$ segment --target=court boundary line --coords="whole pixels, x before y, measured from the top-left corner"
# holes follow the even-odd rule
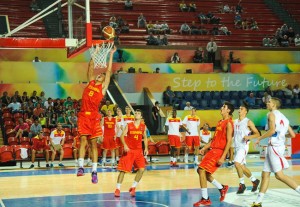
[[[97,201],[96,202],[100,201],[105,202],[105,201],[118,202],[124,201],[134,203],[144,203],[153,204],[164,207],[169,207],[169,206],[164,204],[152,202],[147,201],[143,201],[127,200],[91,200],[87,201],[81,201],[67,202],[70,203],[88,203],[93,202]]]

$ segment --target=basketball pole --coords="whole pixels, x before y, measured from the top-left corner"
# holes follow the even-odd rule
[[[85,0],[85,4],[86,10],[85,8],[86,14],[86,45],[87,47],[91,47],[92,45],[92,25],[90,21],[90,0]]]

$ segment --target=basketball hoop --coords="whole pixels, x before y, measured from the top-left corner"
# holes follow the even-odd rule
[[[108,54],[114,45],[114,42],[109,40],[93,40],[93,42],[92,46],[89,50],[92,58],[94,62],[94,68],[106,68],[107,66],[106,60]]]

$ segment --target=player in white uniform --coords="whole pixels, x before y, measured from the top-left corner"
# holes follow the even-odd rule
[[[205,145],[209,143],[212,137],[212,134],[210,130],[208,129],[210,128],[208,123],[204,123],[202,129],[200,131],[200,149],[202,149]],[[200,160],[202,160],[203,156],[201,154],[200,156]],[[206,153],[205,151],[204,154]]]
[[[256,179],[252,174],[250,170],[246,167],[246,157],[248,153],[249,147],[250,139],[256,138],[260,136],[259,132],[252,121],[248,118],[246,116],[249,111],[248,105],[247,103],[243,103],[239,108],[239,118],[235,120],[234,121],[234,147],[235,151],[234,164],[240,181],[239,188],[237,192],[237,194],[243,194],[246,189],[244,178],[244,175],[251,179],[253,186],[251,192],[255,192],[257,189],[260,182],[260,180]]]
[[[189,135],[186,131],[186,146],[185,155],[184,159],[185,163],[188,163],[188,156],[189,152],[192,148],[194,145],[194,164],[199,164],[198,160],[200,141],[199,135],[200,127],[200,119],[196,114],[196,108],[192,108],[191,113],[191,115],[186,115],[183,121],[183,125],[187,128],[190,133]]]
[[[170,163],[171,167],[178,167],[177,163],[176,165],[177,159],[175,154],[175,150],[178,158],[180,154],[181,142],[180,134],[179,129],[183,127],[184,131],[188,131],[183,125],[182,127],[182,122],[180,117],[177,117],[177,113],[175,109],[173,109],[172,113],[172,117],[168,117],[165,124],[166,130],[168,133],[168,137],[171,149],[171,151],[170,155],[171,155],[170,159]]]
[[[270,111],[267,116],[268,118],[268,130],[262,136],[258,137],[256,144],[258,145],[260,140],[265,138],[269,138],[269,142],[265,159],[264,166],[262,174],[262,182],[260,187],[260,191],[256,200],[252,205],[252,207],[261,207],[263,198],[266,191],[269,185],[270,179],[270,173],[274,172],[276,178],[290,187],[300,194],[300,187],[292,178],[288,176],[283,173],[283,169],[288,168],[289,166],[287,161],[284,156],[285,144],[285,139],[287,132],[290,137],[294,138],[295,134],[289,124],[289,120],[279,111],[276,109],[280,108],[281,103],[280,99],[272,97],[267,103],[267,109]]]

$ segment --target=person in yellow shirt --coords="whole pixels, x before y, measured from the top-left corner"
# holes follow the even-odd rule
[[[114,111],[116,110],[114,110],[115,106],[114,104],[110,104],[112,103],[108,100],[107,99],[105,106],[104,104],[101,108],[101,113],[102,113],[106,116],[107,115],[107,111],[110,110],[111,111],[113,116],[115,115]]]

